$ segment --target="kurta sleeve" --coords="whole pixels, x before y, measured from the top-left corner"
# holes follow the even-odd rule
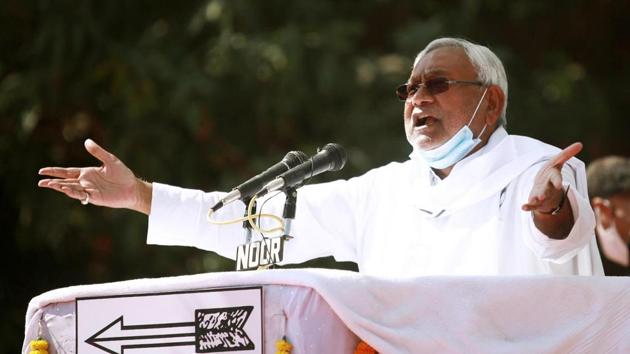
[[[149,218],[147,240],[147,244],[190,246],[217,252],[225,256],[230,256],[222,248],[219,239],[233,240],[234,245],[243,240],[237,238],[240,225],[229,225],[222,228],[209,224],[206,218],[206,214],[209,208],[225,194],[220,192],[205,193],[200,190],[187,189],[153,182],[153,190],[151,208]],[[227,212],[237,209],[236,204],[242,205],[242,203],[234,203],[225,207]],[[233,233],[232,237],[226,236]]]
[[[361,206],[364,196],[360,190],[365,183],[363,176],[346,181],[342,180],[327,183],[311,185],[298,189],[296,216],[292,224],[291,233],[292,239],[285,243],[283,263],[298,263],[314,258],[333,255],[337,260],[356,261],[356,248],[357,220],[361,218]],[[154,183],[147,239],[148,244],[190,246],[213,251],[223,256],[235,259],[237,245],[245,243],[245,233],[241,222],[229,225],[216,225],[209,223],[206,216],[209,208],[226,193],[218,192],[204,193],[203,191],[187,189],[162,184]],[[285,197],[283,193],[269,195],[258,202],[260,212],[282,217]],[[211,217],[217,220],[229,220],[242,217],[246,206],[238,201],[226,205]],[[278,225],[272,221],[261,219],[263,229]],[[254,231],[252,241],[260,240],[261,236]]]

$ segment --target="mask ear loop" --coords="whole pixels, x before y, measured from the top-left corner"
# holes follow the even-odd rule
[[[489,87],[486,87],[475,109],[471,118],[467,124],[467,126],[471,127],[470,126],[470,125],[476,116],[476,115],[487,92],[488,88]],[[485,124],[482,130],[477,137],[477,139],[482,136],[485,131],[487,127],[487,124]]]
[[[480,138],[483,134],[485,131],[487,127],[487,124],[485,124],[483,128],[482,129],[482,130],[477,137],[477,138],[474,139],[480,139]]]

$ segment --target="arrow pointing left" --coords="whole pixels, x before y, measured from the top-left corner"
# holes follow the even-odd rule
[[[158,324],[136,325],[125,325],[123,316],[120,316],[109,324],[86,340],[85,342],[110,354],[123,354],[126,349],[152,348],[195,345],[195,322],[166,323]]]

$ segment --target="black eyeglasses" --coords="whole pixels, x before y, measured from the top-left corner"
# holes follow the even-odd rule
[[[399,86],[396,90],[396,94],[401,101],[406,101],[408,97],[412,96],[418,92],[422,86],[430,95],[436,95],[448,91],[453,84],[466,84],[482,86],[484,84],[479,81],[457,80],[450,80],[446,78],[440,77],[425,81],[424,83],[412,84],[404,84]]]

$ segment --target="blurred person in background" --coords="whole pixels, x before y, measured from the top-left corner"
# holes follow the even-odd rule
[[[596,217],[596,235],[604,267],[605,274],[611,276],[630,276],[630,158],[618,156],[607,156],[596,160],[589,164],[587,169],[588,187],[590,198]]]

